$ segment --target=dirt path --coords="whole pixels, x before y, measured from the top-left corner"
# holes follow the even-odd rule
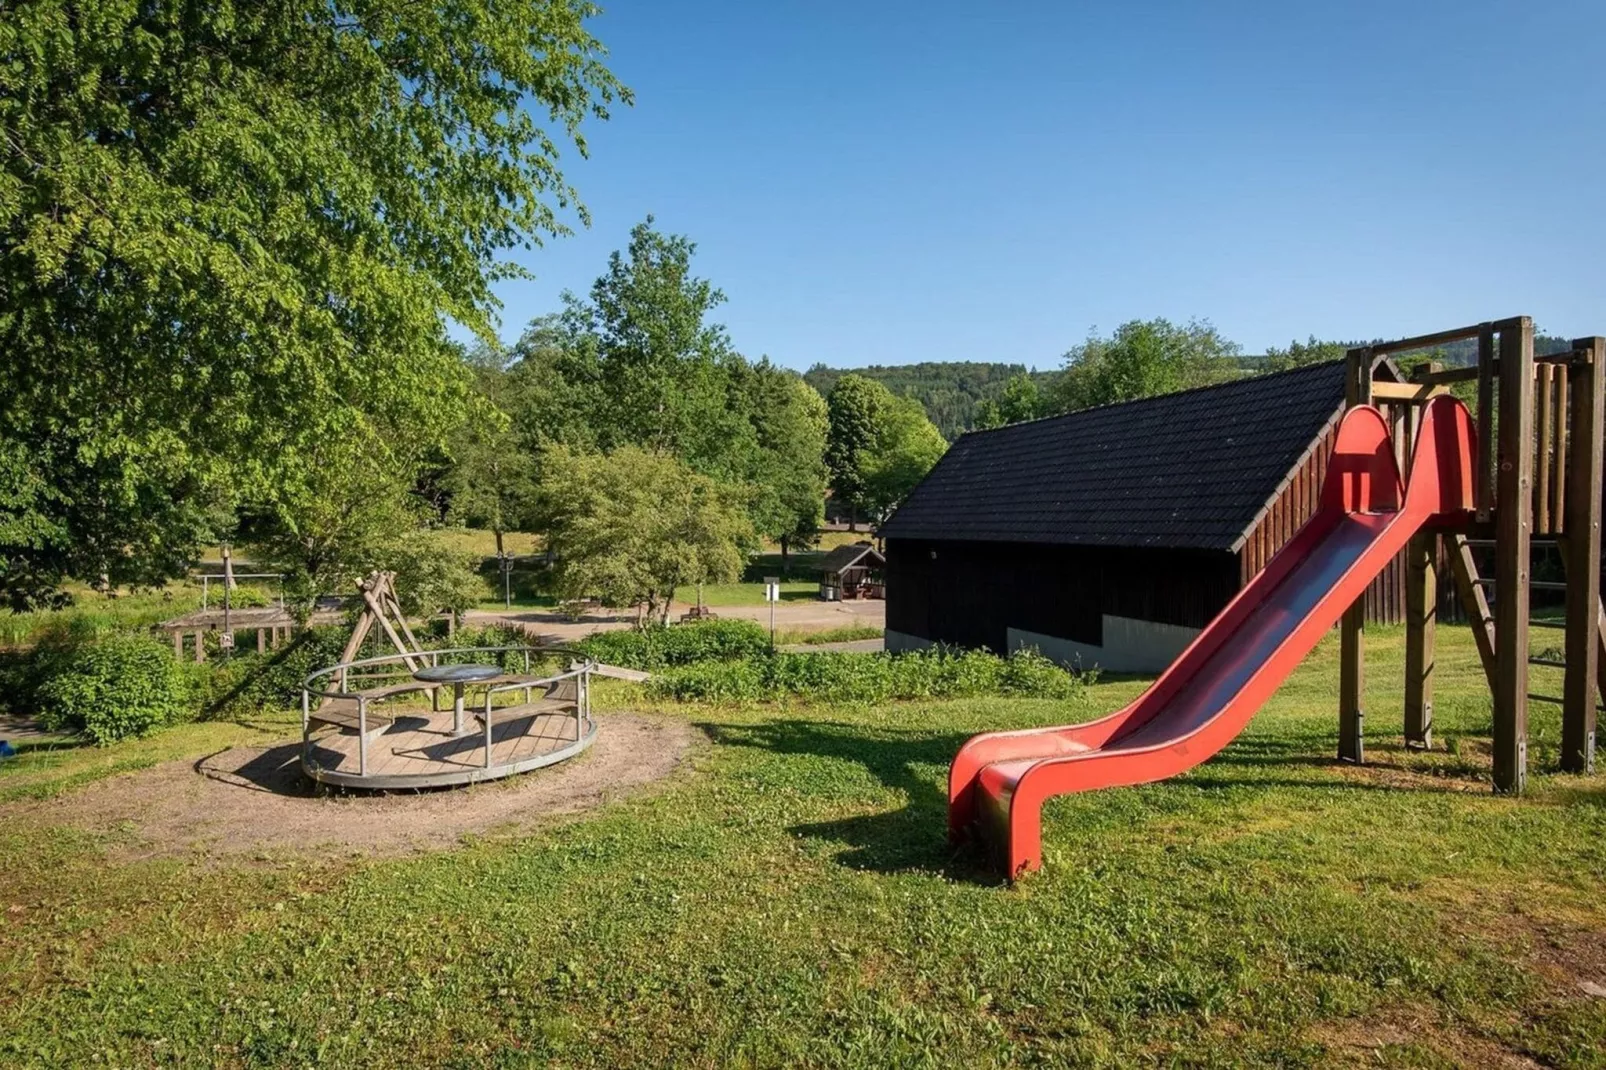
[[[580,757],[547,769],[468,788],[404,794],[320,794],[300,775],[297,743],[233,749],[196,761],[169,762],[140,772],[104,779],[62,798],[0,807],[0,820],[72,826],[107,835],[115,853],[126,857],[275,855],[315,853],[379,855],[451,847],[467,834],[520,831],[555,817],[593,809],[673,773],[698,739],[695,729],[681,722],[649,720],[626,713],[603,715],[596,743]]]

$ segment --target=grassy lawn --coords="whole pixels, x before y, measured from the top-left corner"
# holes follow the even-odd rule
[[[1228,751],[1177,781],[1056,800],[1045,815],[1046,870],[1010,890],[943,842],[945,762],[972,731],[1092,717],[1132,698],[1142,681],[1101,681],[1076,709],[1036,700],[916,702],[874,707],[659,708],[703,727],[713,743],[664,789],[529,836],[476,839],[456,850],[374,861],[319,853],[241,863],[103,854],[128,838],[45,828],[14,801],[0,812],[0,853],[6,860],[0,933],[0,1063],[593,1066],[1180,1065],[1602,1066],[1606,1061],[1606,1000],[1586,997],[1580,983],[1606,984],[1606,782],[1539,774],[1522,801],[1487,792],[1489,706],[1465,629],[1441,629],[1437,717],[1443,749],[1415,756],[1398,749],[1400,633],[1370,634],[1367,731],[1375,764],[1355,770],[1334,765],[1336,641],[1329,639]],[[31,752],[0,766],[0,798],[40,797],[121,767],[201,754],[291,727],[290,716],[250,726],[192,725],[106,751]],[[1535,705],[1531,754],[1537,771],[1553,766],[1559,727],[1553,709]],[[598,708],[645,708],[634,688],[609,684]]]

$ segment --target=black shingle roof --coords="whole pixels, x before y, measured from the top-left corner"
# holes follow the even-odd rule
[[[1339,361],[1126,403],[1110,405],[962,436],[882,528],[885,537],[956,540],[1235,550],[1275,491],[1342,407],[1344,363]]]

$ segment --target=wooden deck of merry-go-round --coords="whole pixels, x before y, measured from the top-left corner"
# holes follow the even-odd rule
[[[423,789],[475,783],[524,773],[571,758],[592,745],[598,728],[590,713],[591,678],[602,666],[572,651],[516,646],[409,652],[340,663],[314,673],[304,682],[301,766],[307,776],[323,784],[374,790]]]

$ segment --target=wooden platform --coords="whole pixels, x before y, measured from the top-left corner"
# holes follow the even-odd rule
[[[473,783],[522,773],[572,757],[587,748],[595,737],[595,723],[576,719],[574,712],[552,713],[540,703],[502,707],[493,711],[491,765],[486,764],[484,727],[472,711],[464,716],[464,734],[454,737],[452,712],[386,711],[395,720],[385,732],[369,735],[366,773],[359,772],[359,738],[355,731],[337,730],[314,735],[304,754],[303,768],[310,777],[323,783],[382,790],[438,787]]]

